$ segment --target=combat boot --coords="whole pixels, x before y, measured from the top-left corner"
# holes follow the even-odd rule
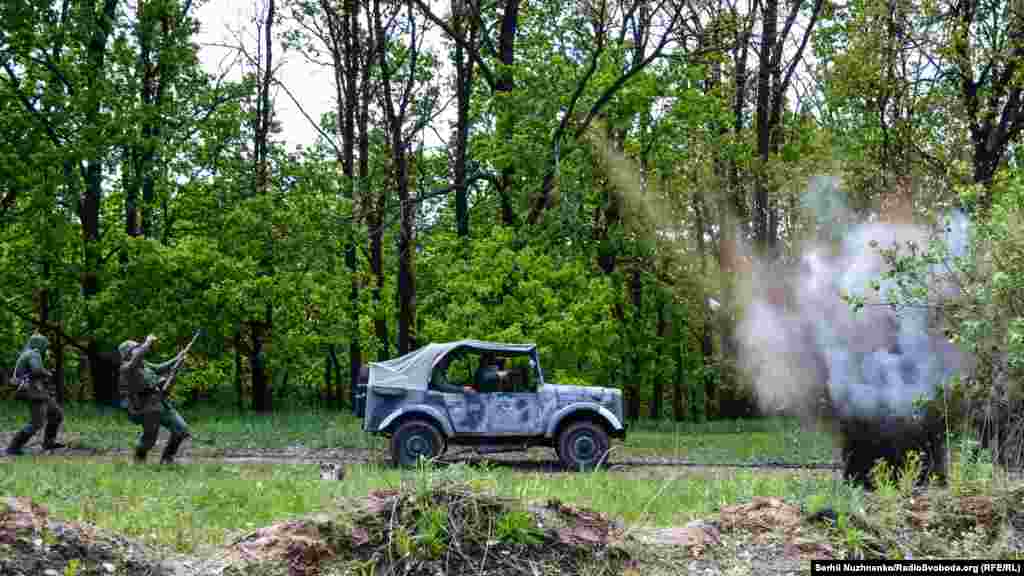
[[[168,441],[163,451],[161,458],[161,464],[173,464],[175,456],[180,446],[184,440],[190,437],[190,435],[187,434],[179,436],[172,436]]]
[[[44,436],[43,447],[44,450],[53,450],[66,447],[66,444],[55,441],[61,422],[52,420],[47,422]]]
[[[18,456],[24,454],[23,447],[29,440],[33,434],[24,430],[19,430],[15,435],[10,444],[5,451],[8,456]]]
[[[141,448],[136,447],[134,454],[134,462],[137,464],[142,464],[146,462],[147,454],[148,450]]]

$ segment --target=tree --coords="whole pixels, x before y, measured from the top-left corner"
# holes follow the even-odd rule
[[[398,331],[397,348],[400,355],[409,352],[416,347],[415,225],[418,202],[414,197],[410,181],[410,156],[412,140],[431,118],[437,97],[437,87],[425,86],[427,70],[433,61],[432,57],[422,51],[423,35],[420,22],[414,13],[412,0],[404,6],[406,14],[403,22],[409,34],[408,44],[397,44],[398,30],[392,27],[398,20],[398,12],[404,7],[400,4],[394,7],[395,14],[387,15],[382,10],[380,0],[373,0],[371,14],[379,75],[380,98],[391,157],[392,183],[399,201],[400,223],[398,246]]]
[[[793,1],[779,31],[780,5],[779,0],[765,0],[764,4],[758,63],[756,115],[757,150],[760,163],[754,197],[754,231],[755,243],[761,251],[775,251],[778,238],[778,208],[771,205],[768,163],[772,155],[778,154],[782,144],[782,121],[783,109],[794,74],[801,64],[804,53],[824,5],[824,0]],[[796,49],[788,62],[784,62],[785,47],[794,32],[794,26],[806,10],[807,25],[798,37]]]
[[[384,279],[380,230],[375,232],[380,195],[369,187],[368,110],[371,103],[370,68],[374,65],[375,49],[370,45],[371,33],[361,30],[360,3],[355,0],[339,2],[321,0],[297,3],[293,8],[293,19],[304,34],[297,35],[291,44],[303,52],[308,61],[330,67],[333,71],[336,97],[333,127],[342,141],[340,145],[323,133],[333,149],[346,181],[347,194],[356,210],[354,217],[357,222],[364,219],[370,231],[369,258],[376,285],[373,290],[374,301],[379,305]],[[345,263],[351,277],[349,297],[352,313],[349,331],[352,335],[349,346],[349,375],[350,389],[355,390],[358,384],[362,355],[359,329],[360,289],[362,274],[358,261],[358,245],[361,239],[352,226],[352,234],[345,248]],[[386,352],[388,338],[385,320],[378,316],[376,335]],[[338,364],[333,342],[328,349],[328,363]],[[321,63],[317,57],[321,48],[327,52],[330,61]]]

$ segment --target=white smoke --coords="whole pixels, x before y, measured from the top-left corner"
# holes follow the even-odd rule
[[[836,179],[820,178],[812,180],[805,203],[815,216],[820,234],[805,250],[795,270],[776,271],[776,267],[755,264],[751,279],[751,300],[737,332],[743,365],[752,377],[761,408],[797,413],[811,411],[825,391],[839,417],[910,416],[919,397],[928,399],[962,367],[961,353],[937,328],[937,308],[923,300],[917,305],[898,307],[888,306],[892,282],[881,279],[886,265],[878,250],[914,243],[922,249],[927,248],[931,231],[915,225],[879,222],[854,223],[841,198]],[[963,256],[967,246],[968,221],[963,214],[954,213],[940,238],[952,256]],[[930,296],[941,297],[950,292],[941,279],[943,263],[934,265]],[[855,312],[843,294],[863,298],[867,305]]]

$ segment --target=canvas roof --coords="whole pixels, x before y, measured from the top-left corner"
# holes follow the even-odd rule
[[[533,352],[536,348],[536,344],[511,344],[468,339],[443,343],[431,343],[397,358],[369,364],[370,380],[376,386],[411,387],[425,386],[437,361],[452,350],[463,347],[472,349],[502,353],[525,354]]]

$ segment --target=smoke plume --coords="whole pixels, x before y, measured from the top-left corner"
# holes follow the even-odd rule
[[[737,332],[743,366],[753,379],[759,404],[763,410],[810,414],[827,394],[834,414],[842,418],[875,418],[911,416],[918,398],[930,399],[964,365],[961,353],[937,327],[936,307],[920,305],[897,308],[888,305],[887,294],[892,285],[881,278],[886,266],[878,250],[913,242],[925,248],[934,232],[913,224],[875,221],[854,222],[842,199],[836,178],[817,178],[811,181],[804,203],[817,222],[817,237],[809,240],[795,266],[782,270],[755,262],[751,269],[748,306]],[[953,256],[963,255],[967,244],[967,219],[955,212],[939,236]],[[935,268],[935,281],[929,292],[939,298],[950,293]],[[866,306],[855,312],[843,295],[864,297]]]

